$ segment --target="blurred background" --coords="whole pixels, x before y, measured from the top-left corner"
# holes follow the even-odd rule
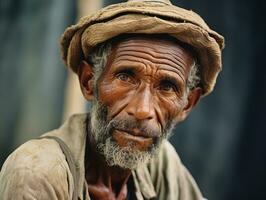
[[[172,0],[173,4],[192,10],[200,14],[213,29],[225,36],[226,42],[226,47],[223,53],[223,70],[219,77],[214,92],[206,98],[204,98],[186,121],[175,128],[175,135],[170,139],[181,158],[196,180],[204,195],[210,200],[235,200],[266,199],[266,133],[265,129],[266,119],[266,94],[265,90],[266,70],[265,59],[266,37],[266,2],[262,0],[220,0]],[[64,0],[50,0],[46,1],[38,0],[0,0],[0,121],[0,167],[9,154],[17,147],[28,139],[37,137],[45,132],[58,127],[66,117],[76,112],[84,112],[86,106],[81,96],[77,82],[76,77],[65,68],[60,58],[59,41],[60,36],[66,27],[76,22],[79,17],[89,14],[103,6],[122,1],[108,0]]]

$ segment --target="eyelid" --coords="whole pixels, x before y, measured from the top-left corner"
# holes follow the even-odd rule
[[[176,92],[178,92],[179,91],[178,86],[169,81],[163,81],[159,84],[168,84],[171,86],[169,87],[173,87],[171,88]]]
[[[161,78],[160,83],[165,83],[163,82],[168,83],[169,83],[173,85],[174,87],[175,85],[175,88],[179,89],[179,85],[177,81],[173,78],[166,76],[168,77],[165,77]]]
[[[118,78],[120,75],[124,75],[128,76],[129,81],[125,81],[131,83],[135,83],[135,77],[134,79],[135,74],[132,70],[128,69],[122,69],[120,70],[116,70],[118,71],[114,72],[114,76]]]
[[[183,92],[183,90],[180,84],[181,84],[180,82],[173,77],[165,76],[161,77],[161,78],[159,82],[159,84],[162,84],[164,82],[171,84],[175,87],[173,88],[175,93],[178,95],[181,95]]]
[[[131,75],[135,75],[135,69],[134,68],[126,67],[122,67],[117,69],[114,71],[115,76],[116,75],[120,73],[125,73]]]

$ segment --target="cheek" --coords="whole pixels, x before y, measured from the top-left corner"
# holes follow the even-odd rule
[[[101,102],[109,108],[109,111],[112,116],[112,113],[118,111],[116,110],[122,107],[130,101],[130,97],[133,92],[133,89],[129,87],[125,87],[120,84],[117,84],[117,81],[115,80],[111,81],[102,81],[99,85],[99,98],[100,102]]]
[[[180,114],[183,109],[183,101],[181,99],[175,98],[170,98],[160,97],[158,102],[159,108],[160,108],[162,113],[164,117],[166,122],[174,119]]]

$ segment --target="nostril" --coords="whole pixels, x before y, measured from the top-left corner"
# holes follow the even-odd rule
[[[150,120],[153,119],[153,118],[154,117],[150,116],[146,119]]]
[[[135,115],[131,112],[127,112],[129,116],[130,114],[130,116]]]

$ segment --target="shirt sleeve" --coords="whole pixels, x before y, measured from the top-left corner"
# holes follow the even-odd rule
[[[23,145],[10,155],[4,164],[0,173],[0,193],[1,199],[6,200],[59,200],[70,199],[68,181],[69,179],[68,166],[62,154],[60,156],[60,149],[52,142],[38,140],[34,141],[30,141]]]

